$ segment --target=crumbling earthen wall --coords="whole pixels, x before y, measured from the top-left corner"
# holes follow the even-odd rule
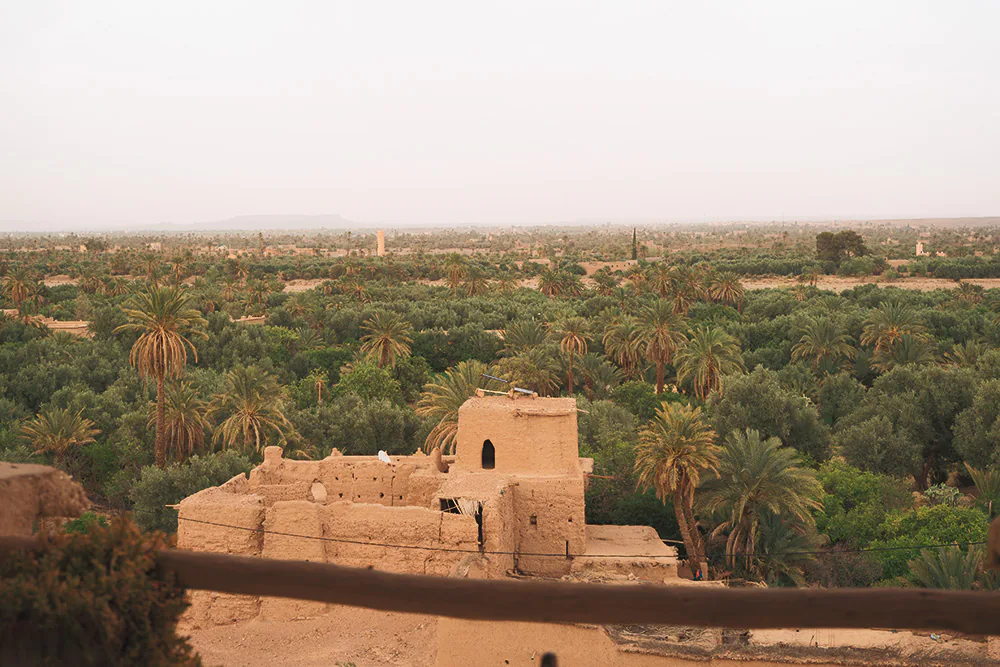
[[[334,455],[319,461],[300,461],[282,458],[281,448],[271,446],[265,450],[265,463],[251,471],[248,491],[261,495],[269,507],[275,502],[289,500],[345,501],[388,506],[413,506],[428,507],[437,488],[446,477],[435,469],[430,458],[424,456],[392,457],[392,464],[387,464],[376,457]]]
[[[448,576],[464,558],[479,557],[479,528],[474,517],[418,507],[395,507],[339,501],[328,502],[309,499],[271,500],[253,490],[249,480],[241,475],[219,487],[206,489],[179,503],[178,548],[286,560],[303,560],[404,573]],[[322,615],[328,607],[321,603],[294,600],[230,595],[198,591],[193,593],[189,619],[201,627],[260,617],[272,620]],[[258,490],[290,489],[301,481],[282,485],[258,485]]]
[[[65,518],[79,516],[90,506],[83,488],[68,475],[54,468],[40,465],[0,463],[0,535],[31,535],[36,519],[54,517]]]

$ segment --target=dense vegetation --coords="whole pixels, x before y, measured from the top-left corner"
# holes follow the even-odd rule
[[[233,257],[175,238],[169,253],[118,248],[96,239],[85,254],[45,247],[8,253],[2,270],[4,307],[11,309],[0,325],[0,460],[46,460],[75,474],[92,497],[110,508],[133,510],[141,525],[171,530],[175,525],[165,505],[250,468],[268,445],[281,444],[289,457],[322,458],[335,448],[348,455],[453,448],[458,406],[478,387],[495,388],[481,374],[497,375],[544,395],[575,395],[580,403],[580,455],[595,458],[597,473],[587,491],[588,522],[650,524],[665,538],[682,540],[687,556],[712,562],[712,572],[777,584],[868,585],[884,583],[983,587],[993,583],[981,573],[959,583],[951,574],[979,552],[911,547],[981,542],[1000,495],[1000,336],[997,329],[1000,294],[968,283],[928,292],[865,284],[837,294],[812,287],[818,273],[880,273],[886,266],[857,235],[808,236],[786,234],[744,250],[707,246],[693,236],[667,261],[650,258],[646,241],[635,263],[586,275],[586,261],[627,259],[632,235],[566,234],[548,237],[539,254],[505,238],[477,255],[428,252],[454,239],[401,237],[415,252],[382,258],[361,257],[347,238],[346,256],[330,256],[317,240],[313,254],[273,255],[263,238],[226,240],[248,250]],[[992,275],[992,257],[914,259],[910,272],[941,276]],[[746,274],[801,275],[792,289],[744,290]],[[90,321],[91,339],[49,332],[41,316]],[[297,292],[282,291],[287,280],[313,277],[316,286]],[[46,287],[41,278],[67,272],[77,283]],[[246,316],[265,316],[262,324],[239,321]],[[654,237],[669,250],[670,236]]]
[[[5,555],[0,564],[0,660],[3,664],[64,665],[134,665],[193,666],[202,664],[185,638],[176,633],[178,621],[187,604],[184,589],[176,583],[175,576],[156,566],[155,552],[170,546],[163,533],[141,533],[131,522],[119,519],[106,526],[98,522],[43,541],[37,552],[20,551]]]

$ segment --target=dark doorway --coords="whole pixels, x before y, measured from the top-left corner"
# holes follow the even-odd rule
[[[491,441],[487,439],[484,443],[482,450],[482,469],[495,469],[495,448]]]

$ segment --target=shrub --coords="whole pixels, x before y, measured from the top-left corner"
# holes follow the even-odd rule
[[[71,520],[62,525],[63,531],[67,533],[86,533],[91,530],[94,526],[107,527],[108,523],[104,516],[98,515],[92,512],[85,512],[80,517]]]
[[[170,546],[163,533],[143,534],[131,522],[118,518],[108,527],[93,522],[84,533],[63,534],[43,541],[37,552],[16,552],[0,560],[0,664],[64,664],[201,665],[190,644],[176,633],[177,622],[187,603],[174,575],[156,567],[155,551]]]
[[[144,467],[130,494],[136,521],[143,529],[175,532],[177,528],[177,516],[174,510],[164,506],[177,503],[186,497],[206,488],[219,485],[241,473],[248,473],[253,466],[247,457],[230,450],[200,457],[196,455],[183,463],[175,463],[162,470],[153,466]]]
[[[612,391],[612,400],[630,411],[640,422],[644,423],[652,419],[663,402],[687,402],[687,398],[680,394],[665,391],[661,394],[656,394],[654,386],[643,382],[631,381],[621,385]]]

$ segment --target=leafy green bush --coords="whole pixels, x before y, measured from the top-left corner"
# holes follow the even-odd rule
[[[910,506],[913,499],[908,489],[909,484],[902,478],[862,471],[843,462],[829,461],[820,466],[816,476],[824,488],[823,509],[816,517],[818,529],[829,536],[832,543],[846,543],[852,546],[863,546],[878,536],[880,527],[889,511]]]
[[[136,521],[143,529],[175,532],[177,528],[177,511],[164,506],[178,503],[186,497],[206,488],[219,485],[241,473],[248,473],[252,467],[250,460],[234,451],[227,450],[204,456],[194,456],[183,463],[175,463],[162,470],[153,466],[144,467],[130,494]]]
[[[172,574],[156,567],[155,551],[170,547],[166,538],[161,533],[143,534],[131,522],[117,518],[109,527],[93,523],[82,533],[68,533],[44,540],[37,552],[16,552],[0,560],[0,664],[87,665],[201,665],[190,644],[176,633],[177,620],[187,605],[183,591]]]
[[[921,549],[905,547],[948,544],[969,544],[986,540],[989,523],[986,514],[977,508],[954,507],[942,504],[928,507],[919,507],[911,510],[890,512],[879,528],[880,539],[874,541],[868,546],[878,549],[886,549],[873,554],[881,559],[885,578],[912,574],[907,562],[918,557]]]
[[[688,398],[683,395],[666,391],[661,394],[655,394],[655,387],[644,382],[633,381],[624,383],[612,391],[612,400],[630,411],[641,424],[647,422],[653,418],[663,402],[687,402]]]
[[[85,512],[79,517],[66,522],[62,527],[64,532],[69,533],[86,533],[95,526],[107,527],[108,523],[104,516],[98,515],[92,512]]]

